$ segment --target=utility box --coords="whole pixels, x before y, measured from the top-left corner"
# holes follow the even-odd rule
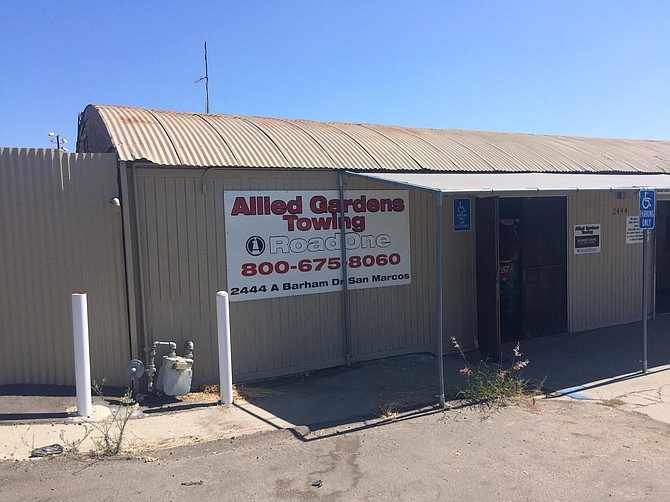
[[[189,393],[191,388],[193,359],[190,359],[178,356],[164,356],[156,384],[156,389],[166,395],[174,396],[183,395]]]

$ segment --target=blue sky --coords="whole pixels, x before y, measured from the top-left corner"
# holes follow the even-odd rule
[[[670,4],[667,0],[621,1],[576,0],[478,1],[311,0],[167,1],[49,1],[1,0],[0,5],[0,147],[51,147],[47,133],[53,130],[66,138],[74,151],[78,113],[89,103],[112,104],[194,112],[204,111],[204,83],[193,84],[204,73],[203,42],[208,41],[211,113],[220,113],[425,127],[670,140]]]

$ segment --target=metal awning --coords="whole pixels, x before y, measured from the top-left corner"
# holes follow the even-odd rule
[[[369,173],[347,172],[348,174],[391,183],[409,188],[421,189],[449,194],[469,193],[476,194],[509,194],[533,192],[538,193],[559,193],[585,191],[614,191],[637,190],[641,188],[662,191],[670,191],[670,174],[641,174],[637,175],[556,173],[524,173],[488,174],[474,173],[470,174],[458,173]]]
[[[434,194],[436,207],[435,242],[435,281],[436,289],[438,378],[439,382],[439,404],[442,409],[445,405],[445,389],[443,369],[444,346],[443,341],[443,280],[441,268],[443,259],[442,234],[442,216],[443,198],[445,194],[494,195],[554,195],[584,191],[630,191],[644,189],[652,189],[664,195],[670,194],[670,175],[662,174],[619,175],[613,174],[595,175],[591,174],[561,173],[554,174],[536,173],[485,174],[439,173],[360,173],[347,171],[346,174],[389,183],[406,188],[426,190]],[[643,315],[643,351],[642,372],[647,373],[646,322],[646,315]],[[643,300],[644,312],[648,311],[646,295],[648,288],[643,282]],[[643,241],[643,256],[646,256],[647,229]],[[646,270],[646,260],[642,268]]]

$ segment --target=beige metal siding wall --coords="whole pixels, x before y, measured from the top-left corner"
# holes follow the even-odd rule
[[[408,285],[354,290],[349,291],[351,323],[352,354],[354,361],[370,359],[410,352],[427,351],[436,351],[436,292],[434,275],[435,239],[434,227],[435,219],[435,207],[434,198],[426,192],[410,191],[410,217],[411,261],[412,283]],[[346,188],[354,190],[395,189],[396,187],[357,178],[346,178]]]
[[[568,301],[570,332],[577,332],[600,327],[641,320],[642,254],[642,243],[626,244],[626,218],[637,214],[638,208],[637,193],[626,192],[626,199],[617,199],[616,192],[591,192],[573,194],[568,197]],[[574,255],[574,226],[578,224],[601,223],[601,252],[578,255]]]
[[[0,149],[0,279],[0,336],[5,356],[0,367],[0,384],[47,384],[70,385],[75,384],[71,306],[71,293],[84,291],[88,296],[91,377],[99,381],[106,377],[108,385],[125,385],[127,381],[123,369],[130,356],[126,305],[120,210],[109,204],[110,198],[118,196],[116,156],[109,154],[64,154],[51,150],[21,149]]]
[[[475,202],[471,197],[470,202],[471,212],[471,231],[454,232],[453,227],[454,217],[453,213],[454,203],[454,196],[444,197],[443,204],[444,209],[443,220],[443,236],[444,240],[443,247],[444,262],[442,268],[444,272],[444,300],[443,309],[445,321],[444,331],[445,341],[445,350],[450,352],[454,349],[450,341],[450,337],[455,337],[465,349],[474,348],[477,332],[477,303],[476,270],[475,222],[474,215]]]
[[[337,187],[336,173],[312,173],[291,171],[209,170],[203,175],[203,170],[138,169],[135,181],[139,210],[139,243],[148,336],[149,340],[177,341],[179,347],[187,338],[195,341],[194,385],[218,381],[217,337],[215,296],[217,291],[226,289],[226,256],[223,190],[331,190]],[[236,382],[301,372],[345,363],[340,293],[320,294],[231,303],[231,319],[233,366],[233,376]]]
[[[410,227],[412,270],[412,281],[410,285],[350,291],[352,331],[354,358],[359,360],[420,351],[437,352],[436,326],[435,223],[435,195],[426,191],[410,190]],[[453,197],[444,196],[443,201],[443,303],[445,352],[452,350],[450,339],[453,335],[465,348],[474,346],[476,331],[476,291],[475,284],[474,223],[470,232],[453,232]],[[387,184],[353,178],[347,178],[347,189],[383,189],[396,188]]]

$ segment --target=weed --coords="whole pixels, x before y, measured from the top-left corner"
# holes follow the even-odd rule
[[[451,337],[452,344],[458,351],[466,364],[459,372],[467,378],[467,385],[458,392],[457,396],[471,402],[489,406],[504,406],[512,399],[531,394],[536,394],[541,387],[541,383],[535,385],[520,376],[520,371],[529,364],[529,359],[522,359],[519,343],[514,347],[512,360],[509,367],[504,367],[500,364],[482,360],[475,367],[470,364],[456,339]]]
[[[83,442],[88,438],[91,433],[93,429],[85,424],[84,427],[85,433],[80,439],[70,440],[65,437],[65,431],[61,430],[60,434],[60,438],[63,444],[63,451],[66,455],[75,456],[80,455],[80,447]]]
[[[616,408],[621,406],[625,404],[622,400],[616,398],[613,398],[609,399],[605,399],[601,400],[601,404],[608,407]]]
[[[97,434],[91,435],[95,449],[91,452],[93,456],[112,456],[120,453],[123,443],[125,429],[129,420],[138,406],[132,397],[132,389],[127,389],[119,404],[114,407],[111,411],[111,419],[98,423],[91,423],[90,425]],[[104,400],[103,389],[105,379],[99,386],[94,380],[92,387],[93,391]]]
[[[399,409],[403,403],[400,401],[386,401],[379,404],[378,411],[380,418],[388,420],[392,420],[398,417]]]

